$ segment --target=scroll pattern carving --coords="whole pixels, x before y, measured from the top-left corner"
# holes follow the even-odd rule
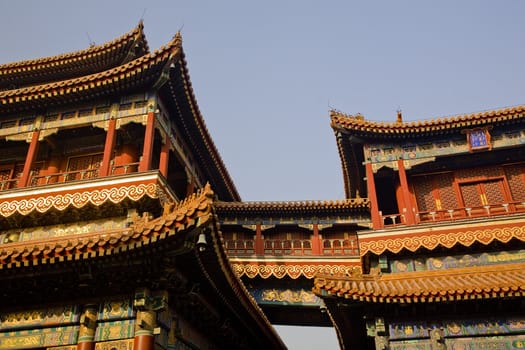
[[[8,217],[17,212],[23,215],[26,215],[36,210],[42,214],[52,208],[62,211],[71,206],[78,208],[83,207],[88,204],[99,206],[109,201],[116,204],[127,198],[136,201],[145,196],[156,198],[158,197],[157,184],[141,184],[137,185],[81,192],[56,195],[19,200],[5,201],[0,204],[0,216]]]
[[[525,242],[525,226],[514,226],[512,227],[472,230],[431,235],[410,237],[391,239],[381,239],[370,241],[365,241],[361,240],[359,243],[361,257],[370,252],[379,255],[387,251],[399,253],[403,248],[413,252],[421,248],[432,250],[440,245],[447,248],[450,248],[458,244],[468,247],[477,242],[487,245],[495,241],[506,243],[515,238]]]
[[[285,277],[289,277],[293,279],[296,279],[302,276],[312,279],[319,273],[328,274],[344,274],[342,275],[350,274],[356,267],[352,265],[313,265],[315,264],[307,265],[258,265],[254,264],[232,263],[233,270],[234,270],[240,278],[245,275],[249,278],[260,277],[266,279],[272,277],[280,279]]]

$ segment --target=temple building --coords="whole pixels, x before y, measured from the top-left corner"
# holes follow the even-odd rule
[[[361,267],[347,274],[320,274],[316,276],[314,290],[323,300],[336,326],[342,349],[525,349],[525,246],[525,105],[508,108],[414,122],[403,122],[400,111],[396,122],[370,122],[360,115],[348,115],[335,111],[331,112],[331,125],[335,132],[343,169],[347,197],[366,196],[370,203],[371,229],[357,231]]]
[[[214,206],[215,201],[240,201],[239,196],[206,128],[193,93],[179,33],[158,51],[150,52],[140,22],[132,31],[108,43],[61,55],[0,65],[0,295],[0,349],[110,350],[197,349],[286,349],[283,343],[228,261]]]
[[[206,127],[193,92],[180,34],[151,53],[140,22],[133,30],[112,41],[76,52],[0,65],[0,349],[73,350],[286,349],[271,324],[335,327],[341,349],[420,350],[453,349],[525,349],[525,106],[405,123],[400,111],[395,122],[377,122],[332,110],[331,123],[339,150],[346,198],[324,201],[243,202]]]

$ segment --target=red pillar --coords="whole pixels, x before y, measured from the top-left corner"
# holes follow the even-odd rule
[[[263,255],[264,253],[264,242],[262,236],[261,224],[257,223],[259,224],[256,224],[256,228],[255,247],[255,254],[259,255]]]
[[[17,187],[27,187],[29,181],[31,169],[37,154],[38,148],[40,130],[37,130],[33,132],[31,141],[28,152],[26,158],[22,174]]]
[[[412,211],[413,206],[412,206],[410,193],[407,180],[406,172],[404,166],[403,159],[398,159],[398,170],[403,200],[406,207],[405,213],[401,207],[401,214],[405,215],[406,224],[411,225],[415,225],[415,219],[413,209]]]
[[[147,118],[147,122],[145,132],[143,149],[142,156],[139,167],[139,172],[147,171],[150,170],[151,166],[152,153],[153,149],[154,136],[155,126],[154,128],[155,121],[155,117],[154,112],[148,112]]]
[[[102,163],[99,171],[101,176],[106,176],[110,175],[110,165],[115,144],[116,136],[116,119],[110,119],[106,136],[104,151]]]
[[[368,197],[370,201],[371,205],[371,211],[372,225],[375,230],[383,227],[382,219],[379,214],[379,210],[378,205],[376,190],[372,165],[371,163],[366,163],[366,169],[367,185]]]
[[[167,178],[168,174],[169,156],[170,146],[168,138],[165,143],[162,146],[160,155],[159,168],[161,174],[166,178]]]
[[[318,224],[313,224],[313,228],[312,245],[312,254],[315,255],[320,255],[321,253],[321,240],[320,240]]]
[[[95,348],[95,343],[93,342],[79,342],[77,345],[77,350],[94,350]]]
[[[77,345],[77,350],[95,350],[95,343],[94,341],[97,324],[97,308],[89,304],[85,309],[81,317],[79,328],[78,340]]]
[[[154,350],[154,336],[152,335],[148,335],[142,334],[144,335],[136,335],[134,338],[134,342],[133,349],[146,350]]]
[[[155,311],[149,310],[138,310],[135,328],[134,344],[133,349],[142,350],[154,350],[155,346],[155,341],[153,330],[156,325],[156,315]]]

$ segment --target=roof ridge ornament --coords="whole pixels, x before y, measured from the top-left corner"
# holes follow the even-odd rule
[[[395,112],[397,113],[397,117],[396,122],[398,124],[402,124],[403,122],[402,114],[402,110],[400,108]]]

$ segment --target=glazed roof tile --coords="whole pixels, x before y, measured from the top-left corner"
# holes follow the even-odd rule
[[[133,59],[149,52],[148,45],[143,30],[142,20],[134,29],[118,38],[100,45],[94,45],[86,49],[54,56],[45,57],[36,59],[0,64],[0,89],[10,89],[12,85],[18,87],[36,84],[40,84],[51,81],[62,80],[93,73],[111,68],[128,62]]]
[[[449,269],[448,270],[368,275],[341,276],[319,275],[314,281],[314,293],[325,297],[331,296],[363,302],[386,303],[401,303],[436,302],[475,299],[485,299],[507,297],[520,297],[525,295],[525,263]]]
[[[197,259],[196,263],[215,289],[216,294],[246,328],[257,336],[251,337],[260,344],[266,344],[266,348],[285,349],[284,344],[245,287],[233,271],[223,247],[218,225],[213,212],[213,204],[214,193],[208,183],[204,188],[178,203],[165,206],[163,215],[150,221],[146,216],[134,219],[134,223],[127,229],[66,236],[53,239],[38,240],[0,245],[0,269],[14,269],[22,267],[49,264],[59,262],[90,259],[139,249],[174,236],[188,234],[198,227],[206,225],[211,231],[213,249],[206,249],[202,254],[195,254]],[[185,250],[187,244],[181,243]],[[194,256],[193,252],[187,255]]]
[[[86,259],[109,255],[142,247],[189,229],[203,225],[212,217],[212,207],[213,191],[208,186],[179,203],[174,207],[167,207],[162,217],[149,221],[145,218],[137,221],[129,228],[121,230],[98,232],[53,238],[44,240],[34,240],[0,245],[0,269],[7,269],[24,266],[30,266],[42,264],[50,264],[61,261]]]
[[[241,198],[228,172],[221,156],[213,141],[205,123],[197,102],[191,81],[190,79],[184,52],[182,52],[181,59],[180,74],[184,88],[184,97],[189,103],[189,108],[193,118],[192,122],[194,127],[190,131],[188,124],[184,122],[184,128],[188,130],[188,134],[193,138],[197,131],[196,142],[203,145],[206,151],[201,156],[203,160],[201,164],[209,170],[212,175],[212,179],[219,177],[223,180],[223,184],[211,183],[221,199],[238,201]],[[214,167],[210,167],[209,164],[214,164]],[[177,95],[173,98],[177,101]],[[226,193],[221,189],[226,189]]]
[[[490,124],[515,120],[521,120],[525,118],[525,104],[516,106],[479,112],[432,119],[407,122],[382,122],[367,120],[362,115],[349,115],[333,110],[330,113],[332,128],[337,131],[344,131],[348,133],[363,135],[392,137],[397,136],[408,136],[427,135],[430,133],[437,133],[449,130],[454,130],[466,128],[479,127]]]
[[[182,125],[192,142],[196,153],[200,154],[202,166],[208,170],[209,179],[219,195],[226,200],[239,200],[240,197],[207,129],[197,104],[190,80],[182,46],[182,38],[178,32],[169,43],[150,54],[146,54],[127,63],[110,69],[92,74],[69,79],[4,91],[0,91],[0,113],[13,113],[23,110],[33,110],[37,108],[46,108],[55,104],[76,103],[80,101],[127,93],[139,89],[160,88],[171,93],[176,107],[185,106],[184,114],[179,110]]]
[[[181,56],[182,48],[182,38],[177,34],[168,44],[151,54],[145,55],[123,65],[112,68],[108,70],[76,78],[4,91],[0,91],[0,112],[15,111],[19,108],[30,108],[43,101],[50,102],[59,100],[76,99],[83,97],[99,96],[119,91],[123,92],[131,87],[141,86],[154,83],[161,74],[164,67]]]
[[[369,208],[369,203],[368,198],[351,198],[353,199],[318,201],[313,200],[297,201],[276,201],[232,202],[223,202],[219,201],[215,202],[216,209],[221,212],[227,212],[231,211],[238,212],[249,212],[272,211],[284,212],[287,211],[311,211],[320,210],[365,209]]]

